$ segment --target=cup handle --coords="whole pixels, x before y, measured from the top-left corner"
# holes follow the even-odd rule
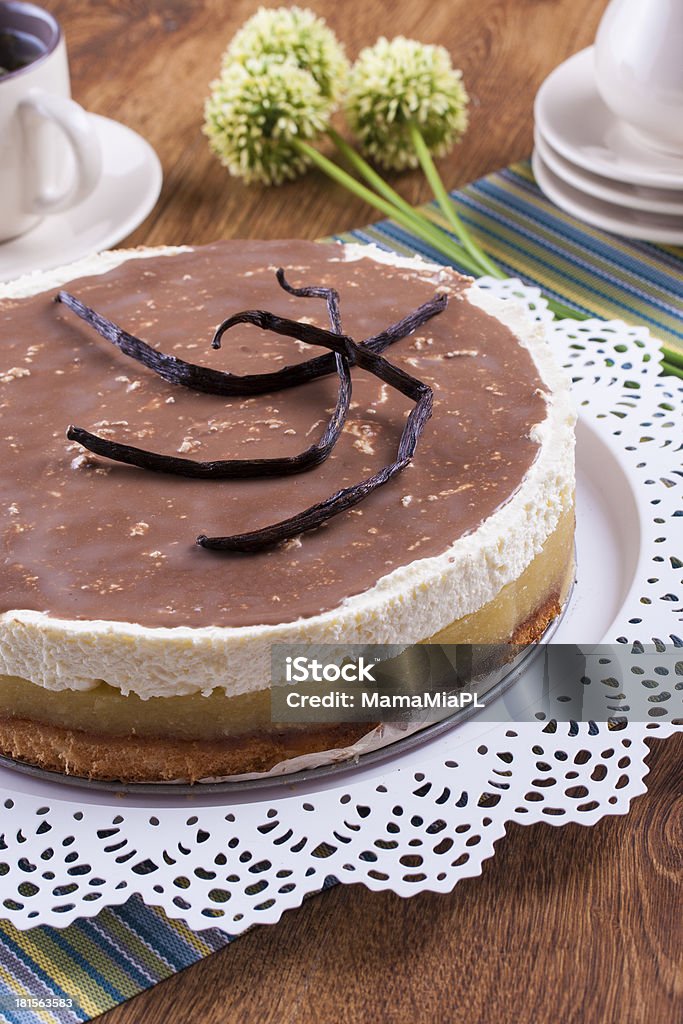
[[[29,212],[39,214],[56,213],[64,211],[79,203],[92,193],[100,178],[102,167],[101,147],[91,119],[81,106],[69,98],[34,89],[19,105],[19,112],[28,134],[39,121],[51,121],[62,131],[70,146],[75,160],[75,178],[64,190],[58,191],[40,187],[36,195],[29,200]]]

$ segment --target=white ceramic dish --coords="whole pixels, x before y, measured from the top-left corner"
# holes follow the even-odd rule
[[[551,171],[535,150],[532,156],[532,169],[538,185],[548,198],[567,213],[599,229],[630,238],[670,245],[683,245],[683,216],[677,217],[634,210],[587,195],[570,186]]]
[[[79,205],[65,212],[45,219],[36,228],[17,238],[0,244],[0,281],[6,281],[35,270],[45,270],[71,262],[94,252],[109,248],[122,240],[136,228],[154,207],[161,188],[162,170],[158,157],[147,141],[126,126],[107,118],[91,114],[102,151],[102,175],[92,194]]]
[[[683,217],[683,191],[663,190],[630,185],[614,181],[582,169],[556,152],[537,127],[534,134],[534,145],[545,165],[555,174],[569,185],[590,196],[628,208],[652,213],[669,214]]]
[[[544,138],[564,157],[588,171],[617,181],[649,187],[679,190],[683,189],[683,157],[678,157],[645,147],[635,134],[610,111],[598,93],[594,73],[594,48],[590,47],[574,55],[554,70],[539,89],[534,106],[535,121]]]

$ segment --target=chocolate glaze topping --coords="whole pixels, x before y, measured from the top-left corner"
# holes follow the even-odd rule
[[[311,242],[219,242],[187,253],[131,261],[105,274],[68,283],[69,292],[150,343],[190,361],[239,373],[257,373],[318,354],[297,342],[242,325],[225,338],[221,352],[210,350],[215,325],[238,309],[259,308],[326,326],[326,309],[285,294],[275,283],[275,268],[283,265],[291,284],[333,287],[339,291],[345,330],[359,342],[433,296],[435,288],[450,291],[447,310],[385,353],[391,360],[430,385],[435,393],[434,411],[412,465],[361,505],[302,538],[261,554],[208,554],[195,546],[195,534],[221,535],[251,530],[291,515],[391,461],[411,402],[356,367],[352,407],[342,436],[325,464],[290,478],[207,481],[161,475],[95,458],[65,438],[71,422],[126,443],[201,459],[264,458],[296,454],[319,434],[335,402],[336,380],[332,376],[284,392],[244,399],[202,394],[167,383],[111,347],[46,293],[23,300],[0,300],[0,521],[4,545],[0,569],[0,611],[31,608],[62,618],[134,621],[147,626],[237,626],[285,622],[331,609],[401,565],[443,552],[456,538],[474,530],[514,493],[538,452],[529,430],[546,416],[542,384],[530,356],[507,328],[463,299],[464,283],[454,275],[404,270],[364,260],[345,262],[341,248]]]

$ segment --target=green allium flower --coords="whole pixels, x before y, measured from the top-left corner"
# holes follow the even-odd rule
[[[342,46],[322,18],[317,17],[311,10],[295,7],[271,9],[260,8],[243,26],[236,34],[225,53],[223,60],[224,67],[234,63],[246,64],[251,58],[267,57],[279,62],[287,59],[312,75],[324,96],[335,104],[339,102],[344,92],[348,76],[349,65]]]
[[[381,37],[374,46],[362,50],[351,72],[347,101],[347,115],[364,153],[382,167],[397,170],[418,166],[418,158],[411,140],[410,123],[417,125],[430,152],[436,157],[445,155],[466,130],[468,96],[459,70],[453,68],[449,54],[443,47],[425,44],[399,36],[391,41]]]
[[[264,58],[248,60],[245,64],[231,64],[226,66],[217,80],[213,82],[205,107],[204,133],[208,136],[211,147],[232,175],[243,178],[247,183],[281,184],[285,179],[292,179],[304,172],[310,161],[297,149],[296,140],[312,140],[326,128],[331,110],[330,101],[324,97],[312,76],[292,62],[274,63]]]

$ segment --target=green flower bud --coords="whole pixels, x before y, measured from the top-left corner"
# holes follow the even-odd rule
[[[295,7],[271,9],[260,8],[235,35],[223,58],[223,67],[236,63],[245,64],[253,58],[267,57],[277,61],[290,61],[311,74],[317,83],[323,95],[335,105],[342,99],[348,77],[349,65],[342,46],[324,20],[309,10]]]
[[[206,102],[204,130],[211,147],[232,175],[243,178],[247,183],[281,184],[285,179],[293,179],[305,171],[309,162],[296,146],[296,140],[313,140],[326,128],[331,110],[330,101],[324,97],[311,74],[289,61],[279,62],[253,58],[242,64],[236,63],[225,66],[220,76],[211,86],[211,92]]]
[[[384,168],[398,170],[419,165],[411,139],[410,124],[417,125],[431,154],[437,157],[445,155],[460,138],[467,127],[467,105],[469,100],[460,71],[453,68],[450,56],[444,47],[424,44],[400,36],[390,41],[383,37],[373,46],[362,50],[351,72],[346,105],[349,122],[365,155]]]

